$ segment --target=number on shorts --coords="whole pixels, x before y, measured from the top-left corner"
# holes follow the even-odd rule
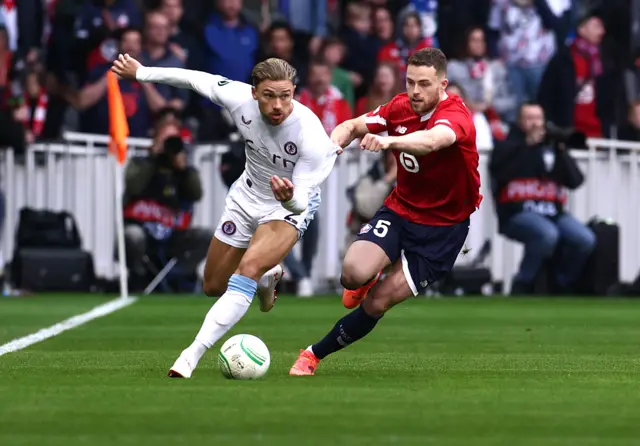
[[[298,225],[298,221],[292,217],[299,215],[297,214],[292,213],[287,215],[284,218],[284,220],[289,221],[287,222],[291,223],[296,226]]]
[[[410,154],[404,153],[406,152],[401,152],[400,157],[400,162],[405,169],[407,171],[411,173],[417,173],[419,170],[419,163],[416,157]]]
[[[378,220],[373,231],[373,233],[377,236],[381,238],[383,238],[387,235],[389,227],[391,224],[389,221],[385,220]]]

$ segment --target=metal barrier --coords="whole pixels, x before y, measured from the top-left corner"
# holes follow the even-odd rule
[[[93,254],[97,274],[113,278],[117,272],[114,257],[115,206],[113,164],[106,152],[108,136],[68,133],[64,143],[36,144],[31,146],[24,157],[17,157],[12,150],[1,151],[0,184],[6,196],[6,217],[1,246],[3,258],[8,261],[12,255],[19,208],[24,206],[70,211],[76,216],[85,248]],[[621,280],[633,280],[640,269],[640,237],[637,232],[640,208],[636,193],[639,181],[640,143],[592,139],[588,141],[589,150],[572,152],[586,175],[586,183],[569,197],[569,210],[577,217],[585,221],[594,216],[613,219],[621,225]],[[313,278],[318,282],[339,278],[341,254],[346,234],[346,217],[351,207],[344,193],[368,167],[375,158],[372,154],[358,151],[347,152],[338,158],[336,167],[323,186],[323,201],[318,214],[321,234],[319,247],[313,270]],[[480,209],[472,217],[471,231],[467,243],[471,250],[468,256],[459,258],[460,264],[468,261],[487,238],[492,242],[491,268],[495,280],[504,280],[508,287],[522,253],[522,247],[497,234],[497,225],[488,180],[488,152],[481,152],[480,163],[484,199]],[[200,170],[205,195],[195,210],[194,225],[215,228],[222,211],[227,190],[218,174],[221,155],[229,148],[224,144],[196,146],[193,155],[193,164]],[[145,155],[150,140],[131,138],[130,143],[130,156]]]

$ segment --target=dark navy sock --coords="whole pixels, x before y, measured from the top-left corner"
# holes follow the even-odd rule
[[[380,317],[374,317],[367,314],[361,306],[339,320],[330,332],[319,342],[312,346],[313,353],[317,358],[322,359],[330,354],[340,350],[364,337],[372,331],[380,319]]]

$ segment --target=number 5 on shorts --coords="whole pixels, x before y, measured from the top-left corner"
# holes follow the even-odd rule
[[[378,237],[383,238],[387,235],[389,228],[391,224],[389,221],[385,220],[378,220],[374,228],[373,233]]]

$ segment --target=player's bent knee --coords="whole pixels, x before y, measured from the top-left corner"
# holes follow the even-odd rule
[[[343,268],[340,280],[342,286],[346,289],[351,290],[355,290],[359,288],[367,283],[376,276],[367,273],[367,272],[357,268]]]
[[[237,272],[241,275],[258,281],[262,275],[272,267],[275,265],[270,266],[264,265],[263,261],[256,258],[246,257],[245,256],[238,267]]]
[[[363,305],[365,312],[371,316],[382,316],[393,306],[391,302],[385,299],[381,298],[375,298],[369,297],[363,301]]]

